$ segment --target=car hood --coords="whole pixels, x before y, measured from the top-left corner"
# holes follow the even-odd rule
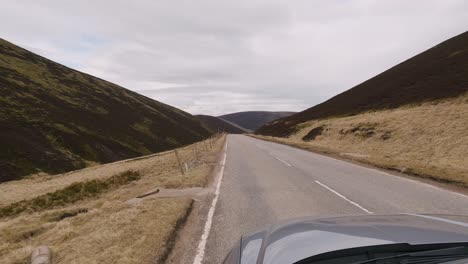
[[[243,236],[239,247],[241,264],[290,264],[308,257],[343,249],[378,245],[407,243],[412,245],[425,244],[468,242],[468,216],[430,215],[407,215],[378,215],[356,216],[321,219],[303,219],[290,221],[284,224],[276,225],[248,236]]]

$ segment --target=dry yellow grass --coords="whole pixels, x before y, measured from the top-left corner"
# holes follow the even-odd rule
[[[118,189],[100,195],[96,198],[83,200],[57,209],[30,213],[23,213],[16,217],[0,219],[0,263],[27,263],[32,249],[43,244],[50,246],[54,253],[54,263],[152,263],[167,254],[168,240],[173,236],[178,221],[184,218],[192,203],[191,198],[159,198],[150,196],[129,202],[130,199],[159,187],[174,188],[201,186],[205,185],[214,166],[218,152],[222,149],[224,139],[220,138],[212,149],[206,150],[202,142],[198,144],[199,159],[195,161],[192,156],[193,146],[179,149],[183,162],[190,162],[191,170],[185,176],[180,173],[174,153],[166,153],[143,159],[104,165],[56,176],[51,176],[44,180],[39,178],[28,179],[4,184],[10,187],[14,186],[20,192],[12,198],[7,195],[13,193],[1,184],[0,199],[6,198],[9,204],[24,199],[29,199],[42,194],[65,187],[71,183],[86,180],[107,178],[117,173],[131,169],[140,172],[142,178]],[[65,212],[80,211],[81,213],[58,221]],[[39,187],[34,186],[38,183]]]
[[[96,179],[104,179],[129,170],[136,171],[145,176],[144,180],[149,181],[153,181],[151,186],[158,186],[172,188],[199,186],[203,186],[206,178],[198,176],[200,167],[183,177],[179,171],[177,161],[173,151],[169,151],[162,153],[138,158],[130,160],[116,162],[87,168],[62,174],[50,176],[48,175],[35,175],[22,180],[12,181],[0,184],[0,207],[25,199],[29,199],[50,192],[63,188],[73,183]],[[182,163],[187,163],[191,166],[197,165],[194,152],[195,144],[199,155],[207,153],[204,142],[200,142],[183,148],[178,149]],[[218,152],[222,146],[218,143],[215,147]],[[215,162],[213,160],[204,162]],[[207,148],[210,149],[208,143]]]
[[[298,125],[298,131],[287,138],[279,138],[261,137],[308,149],[337,154],[353,159],[383,167],[390,168],[434,179],[453,183],[467,187],[468,183],[468,93],[458,98],[423,104],[403,107],[397,109],[366,113],[354,116],[334,118],[311,121]],[[321,126],[324,130],[314,139],[306,142],[301,139],[313,129]]]

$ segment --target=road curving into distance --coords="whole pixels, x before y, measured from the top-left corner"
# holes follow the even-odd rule
[[[205,226],[206,221],[210,221],[209,233],[204,235],[207,239],[203,254],[203,259],[194,261],[197,250],[198,241],[193,242],[194,249],[186,249],[193,257],[184,261],[188,263],[221,263],[227,253],[242,235],[282,220],[303,217],[327,217],[347,215],[413,213],[468,214],[468,196],[417,181],[389,174],[379,170],[365,167],[295,148],[242,135],[228,135],[225,164],[214,213],[210,216],[201,217],[199,226]]]

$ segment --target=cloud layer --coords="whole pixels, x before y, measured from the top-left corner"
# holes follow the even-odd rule
[[[195,114],[211,114],[216,115],[245,110],[303,110],[337,94],[446,39],[465,31],[468,24],[468,1],[448,0],[406,1],[400,0],[378,1],[364,0],[298,1],[250,0],[226,1],[222,0],[120,1],[37,1],[10,1],[3,3],[0,12],[1,37],[61,63],[121,85],[127,88]]]

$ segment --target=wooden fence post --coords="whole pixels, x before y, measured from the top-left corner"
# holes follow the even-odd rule
[[[175,156],[176,156],[179,167],[180,170],[182,175],[184,175],[184,169],[183,169],[181,161],[177,150],[174,150]]]

